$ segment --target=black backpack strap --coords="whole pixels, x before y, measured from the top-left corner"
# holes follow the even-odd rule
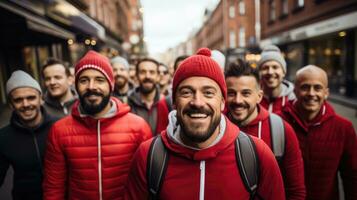
[[[147,179],[149,191],[149,199],[159,199],[159,194],[165,174],[167,168],[168,154],[167,150],[163,143],[162,139],[160,135],[158,135],[158,136],[154,138],[151,144],[150,149],[148,154],[147,167]]]
[[[169,95],[165,97],[165,99],[167,106],[169,112],[172,111],[173,107],[172,109],[172,95]]]
[[[284,155],[285,149],[285,130],[283,120],[281,117],[273,113],[270,113],[269,119],[270,125],[270,129],[272,146],[272,150],[278,163],[279,163]]]
[[[257,189],[258,185],[259,171],[259,162],[258,157],[256,153],[256,149],[255,145],[250,136],[241,131],[240,132],[235,142],[235,146],[236,158],[237,163],[242,180],[247,190],[250,194],[250,199],[254,199]]]

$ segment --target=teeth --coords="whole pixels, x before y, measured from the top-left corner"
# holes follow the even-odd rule
[[[194,114],[190,114],[189,116],[193,118],[204,118],[208,116],[206,114],[196,113]]]

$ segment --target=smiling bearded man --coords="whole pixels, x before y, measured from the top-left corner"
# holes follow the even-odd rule
[[[166,130],[154,139],[146,142],[141,145],[134,157],[128,181],[125,199],[170,199],[198,199],[202,200],[225,199],[250,199],[251,195],[246,189],[240,175],[235,154],[235,140],[241,134],[238,127],[221,114],[225,104],[227,89],[222,71],[219,66],[211,57],[211,50],[202,47],[196,54],[184,60],[176,72],[173,79],[172,97],[174,109],[169,115],[169,124]],[[252,142],[256,148],[259,159],[260,171],[258,188],[256,192],[262,199],[284,199],[283,183],[278,166],[272,153],[264,142],[252,137]],[[153,153],[152,148],[156,150],[158,145],[163,148],[161,152],[167,150],[167,165],[162,167],[152,164],[161,155]],[[150,180],[155,179],[155,171],[147,169],[147,166],[154,166],[150,169],[163,169],[160,178],[158,191],[151,187]]]

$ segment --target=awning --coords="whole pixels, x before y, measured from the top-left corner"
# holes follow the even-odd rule
[[[80,15],[75,15],[70,17],[72,21],[72,25],[77,28],[86,33],[90,35],[98,38],[102,40],[106,39],[105,38],[105,29],[95,21],[86,15],[82,13],[78,14]]]
[[[26,19],[26,23],[28,28],[34,31],[43,33],[64,39],[75,38],[74,34],[56,25],[48,21],[43,17],[32,14],[25,10],[9,5],[4,2],[0,2],[0,6],[16,14],[25,18]]]

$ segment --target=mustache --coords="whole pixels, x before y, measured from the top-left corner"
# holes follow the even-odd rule
[[[142,83],[151,83],[155,84],[155,81],[151,79],[145,78]]]
[[[210,109],[202,108],[193,107],[189,107],[183,110],[183,114],[188,114],[188,115],[192,114],[196,114],[200,113],[201,114],[212,115],[213,113]]]
[[[84,93],[82,97],[84,98],[88,97],[92,95],[103,97],[104,97],[104,95],[100,93],[93,91],[89,91],[85,93]]]
[[[29,107],[24,107],[20,109],[21,112],[25,112],[28,111],[33,110],[36,108],[33,106],[27,106]]]
[[[114,77],[115,79],[120,78],[127,79],[125,76],[119,75],[115,75]]]
[[[230,103],[229,106],[231,109],[240,108],[247,108],[245,109],[249,108],[249,105],[242,103]]]

